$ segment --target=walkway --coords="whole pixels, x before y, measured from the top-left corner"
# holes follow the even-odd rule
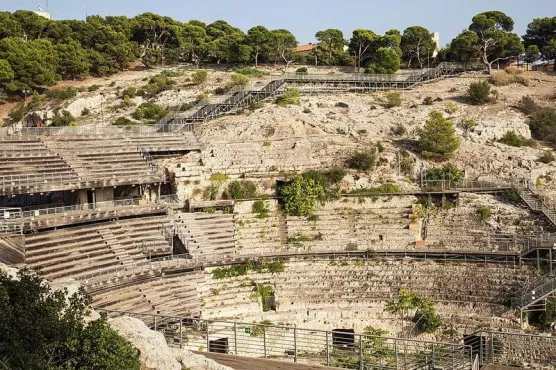
[[[220,364],[231,367],[235,370],[253,370],[257,369],[272,370],[320,370],[333,369],[337,370],[337,368],[326,367],[317,365],[309,365],[291,362],[280,361],[248,357],[244,357],[205,352],[194,352],[214,360]]]

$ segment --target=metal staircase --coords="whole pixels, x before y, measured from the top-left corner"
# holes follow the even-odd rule
[[[533,189],[527,181],[524,185],[519,188],[519,194],[523,201],[530,207],[532,211],[541,213],[556,227],[556,208],[551,203],[549,199],[541,195],[535,193]]]
[[[234,87],[223,96],[211,101],[207,99],[201,100],[192,108],[184,112],[170,114],[159,121],[157,125],[168,125],[180,123],[189,124],[196,122],[201,122],[209,120],[247,108],[252,104],[280,94],[285,91],[284,86],[300,87],[300,92],[368,92],[384,90],[403,90],[410,89],[425,83],[443,78],[455,76],[466,71],[477,71],[484,70],[484,65],[479,63],[448,63],[444,62],[434,68],[422,70],[409,74],[362,74],[358,73],[350,74],[318,74],[286,73],[271,81],[261,88]]]
[[[556,292],[556,276],[546,275],[548,276],[543,276],[529,284],[523,289],[517,292],[516,297],[511,300],[512,307],[520,309],[523,312],[545,300],[549,296]]]

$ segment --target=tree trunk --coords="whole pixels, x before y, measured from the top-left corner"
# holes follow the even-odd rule
[[[255,55],[255,67],[258,68],[258,60],[259,52],[256,52]]]

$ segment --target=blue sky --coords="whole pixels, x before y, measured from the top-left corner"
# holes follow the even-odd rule
[[[271,29],[286,28],[293,32],[301,44],[312,42],[316,31],[328,28],[337,28],[343,31],[346,39],[350,37],[352,30],[358,28],[368,28],[378,33],[394,28],[402,30],[409,26],[422,25],[431,31],[439,31],[441,35],[441,45],[445,45],[463,29],[468,27],[473,15],[486,10],[501,10],[513,18],[516,24],[515,30],[520,36],[524,33],[528,23],[534,18],[556,16],[556,0],[383,0],[346,0],[342,1],[318,0],[153,0],[0,0],[0,10],[13,11],[19,9],[35,10],[39,3],[45,9],[48,1],[48,9],[56,19],[83,19],[86,11],[89,14],[133,16],[147,11],[170,16],[181,21],[196,19],[209,23],[215,20],[223,19],[245,31],[253,26],[261,24]]]

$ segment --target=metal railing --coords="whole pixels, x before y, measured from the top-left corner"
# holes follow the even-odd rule
[[[152,329],[163,333],[169,345],[196,351],[221,353],[260,358],[268,358],[315,364],[351,369],[439,369],[466,370],[470,369],[474,355],[471,346],[457,343],[438,342],[369,335],[340,331],[328,331],[300,328],[293,326],[284,326],[226,321],[206,320],[190,317],[183,317],[105,310],[101,308],[95,308],[113,317],[124,315],[141,319]]]
[[[27,210],[22,212],[23,218],[30,218],[46,216],[59,214],[63,214],[80,211],[102,211],[114,208],[129,207],[142,207],[155,205],[157,203],[150,203],[146,200],[141,198],[130,198],[128,199],[117,199],[112,201],[108,201],[92,203],[87,203],[78,205],[55,207],[39,208],[32,210]]]
[[[15,208],[0,208],[0,233],[17,233],[22,231],[23,227],[23,217],[21,208]]]
[[[556,277],[552,276],[545,276],[543,281],[542,279],[537,280],[537,285],[529,285],[529,291],[525,293],[518,297],[511,299],[511,303],[513,307],[520,308],[522,309],[527,307],[544,299],[556,291]]]
[[[465,339],[465,344],[471,347],[474,354],[478,354],[480,363],[484,365],[491,364],[491,365],[512,366],[531,369],[532,368],[556,369],[556,337],[552,336],[492,331],[480,331],[472,334]]]
[[[108,126],[93,125],[89,125],[65,127],[23,127],[19,128],[12,126],[5,128],[0,128],[0,138],[12,139],[16,137],[26,138],[40,136],[97,136],[102,135],[125,136],[131,134],[149,134],[174,133],[188,131],[194,131],[194,123],[172,124],[159,123],[152,125],[136,125],[116,126],[112,125]]]

